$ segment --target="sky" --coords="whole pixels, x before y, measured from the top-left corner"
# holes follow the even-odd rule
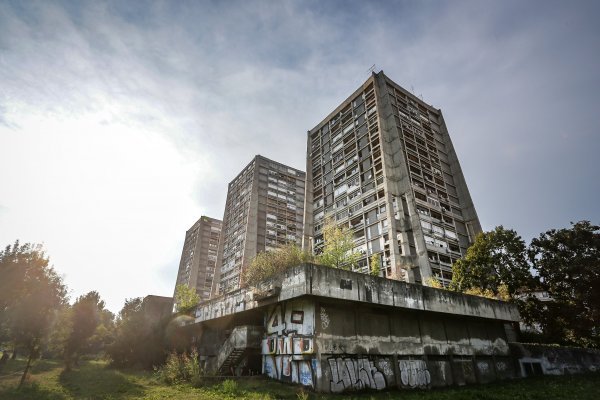
[[[367,79],[372,66],[442,111],[483,228],[487,230],[499,225],[516,230],[527,242],[544,231],[584,219],[600,224],[600,183],[598,163],[600,148],[600,1],[142,1],[0,1],[0,247],[16,241],[43,243],[55,269],[63,276],[73,298],[96,289],[113,312],[119,311],[126,299],[150,294],[172,296],[186,230],[202,215],[222,218],[228,184],[257,153],[305,170],[306,134]]]

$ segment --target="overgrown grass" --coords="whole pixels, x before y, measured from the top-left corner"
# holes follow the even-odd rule
[[[485,400],[513,400],[517,399],[538,400],[580,399],[585,400],[600,400],[600,374],[521,379],[485,385],[425,391],[396,391],[354,393],[350,395],[324,395],[301,391],[300,387],[287,385],[260,377],[247,378],[238,380],[212,381],[201,387],[194,387],[189,384],[169,386],[159,381],[152,372],[133,370],[119,370],[107,367],[106,362],[94,361],[86,361],[70,372],[63,372],[62,363],[53,361],[39,361],[34,365],[29,382],[20,390],[16,389],[25,363],[22,359],[9,362],[0,375],[0,400],[29,400],[114,399],[163,399],[228,400],[249,399],[253,400],[298,399],[353,399],[456,400],[478,399]]]

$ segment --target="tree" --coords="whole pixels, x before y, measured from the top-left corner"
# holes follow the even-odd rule
[[[324,245],[322,253],[318,255],[317,259],[320,264],[331,267],[336,268],[350,269],[355,266],[360,258],[360,254],[354,251],[354,246],[353,233],[348,227],[335,225],[332,220],[327,220],[324,225],[323,230]]]
[[[93,334],[89,339],[87,345],[87,353],[94,354],[104,353],[107,347],[114,341],[115,329],[115,315],[110,311],[104,308],[100,313],[99,324]]]
[[[28,374],[33,359],[39,356],[42,344],[47,335],[56,312],[66,304],[66,288],[60,277],[49,264],[49,259],[45,254],[41,245],[27,244],[21,245],[17,240],[13,246],[7,246],[4,251],[0,252],[0,302],[0,313],[12,341],[16,344],[24,347],[28,352],[28,360],[20,382],[19,387],[23,384]]]
[[[129,367],[138,365],[148,369],[164,363],[165,358],[173,344],[168,336],[167,329],[171,319],[170,315],[158,321],[147,317],[144,308],[144,303],[142,298],[127,299],[116,320],[114,334],[114,340],[107,348],[107,353],[114,365]],[[175,336],[178,330],[173,328]]]
[[[107,349],[108,353],[114,364],[121,366],[132,366],[141,361],[143,351],[144,337],[146,332],[142,309],[142,298],[138,297],[139,298],[127,299],[117,318],[116,325],[115,340]]]
[[[64,354],[65,358],[65,367],[68,372],[73,364],[77,365],[79,356],[85,351],[88,341],[95,332],[101,321],[101,314],[104,309],[105,302],[100,299],[100,295],[96,291],[92,291],[79,297],[70,309],[71,328],[65,344]]]
[[[378,253],[371,255],[370,262],[370,274],[373,276],[379,276],[380,274],[381,255]]]
[[[459,259],[452,267],[453,275],[451,289],[464,292],[470,289],[475,289],[483,293],[491,294],[496,297],[507,297],[514,298],[518,290],[531,284],[532,278],[529,268],[525,243],[515,231],[498,226],[494,230],[478,234],[473,245],[469,247],[464,258]]]
[[[543,304],[536,314],[545,336],[560,343],[577,345],[587,347],[600,347],[600,226],[593,225],[588,221],[573,223],[570,229],[552,229],[533,239],[529,248],[529,258],[540,279],[540,289],[547,292],[552,300]]]
[[[175,295],[175,303],[176,311],[182,313],[186,314],[194,311],[198,304],[199,304],[200,298],[196,291],[186,285],[182,284],[176,286]]]

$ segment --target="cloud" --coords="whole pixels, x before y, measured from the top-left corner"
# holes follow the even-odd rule
[[[97,287],[115,312],[125,297],[172,293],[184,233],[202,213],[219,219],[222,215],[228,182],[258,153],[304,170],[306,133],[369,77],[368,68],[374,64],[397,82],[442,109],[484,228],[500,224],[514,228],[527,238],[553,226],[563,226],[571,220],[600,217],[593,200],[599,197],[594,161],[600,149],[594,108],[599,102],[598,27],[593,18],[599,7],[593,2],[568,5],[562,3],[482,2],[415,3],[411,2],[158,2],[69,2],[1,3],[0,8],[0,165],[2,171],[0,241],[44,241],[58,270],[64,272],[75,296]]]

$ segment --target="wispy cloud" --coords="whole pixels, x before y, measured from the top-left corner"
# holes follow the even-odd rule
[[[9,243],[17,239],[45,242],[58,269],[64,271],[75,295],[96,287],[116,311],[124,298],[152,293],[171,295],[184,233],[201,213],[221,217],[228,182],[258,153],[304,169],[306,133],[366,79],[372,63],[385,70],[390,77],[443,110],[477,208],[485,228],[504,223],[528,238],[547,228],[582,218],[598,219],[595,159],[600,149],[595,116],[599,98],[598,4],[591,2],[526,2],[450,2],[444,3],[243,1],[231,2],[4,2],[0,4],[0,167],[4,184],[0,188],[0,201],[6,208],[0,215],[0,242]],[[172,280],[166,279],[168,266],[172,267]]]

